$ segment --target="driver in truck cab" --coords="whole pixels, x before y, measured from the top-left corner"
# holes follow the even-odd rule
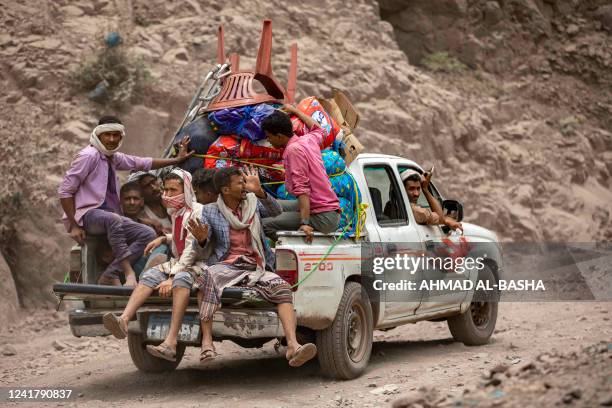
[[[427,171],[423,176],[416,171],[411,169],[407,169],[401,173],[401,178],[410,202],[410,206],[417,223],[424,225],[446,225],[453,230],[462,229],[462,224],[454,219],[444,215],[442,207],[440,203],[432,194],[429,189],[429,185],[432,173]],[[417,203],[422,192],[425,196],[430,208],[421,207]]]

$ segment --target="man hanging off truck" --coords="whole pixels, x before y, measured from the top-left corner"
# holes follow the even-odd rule
[[[271,144],[277,148],[284,148],[283,157],[283,164],[285,171],[285,184],[287,191],[297,197],[297,201],[282,201],[283,213],[276,217],[264,220],[264,226],[267,235],[275,238],[275,232],[283,230],[299,230],[305,232],[307,243],[312,241],[314,230],[328,234],[337,230],[340,220],[340,210],[339,201],[332,188],[326,173],[321,153],[320,146],[324,137],[324,130],[310,117],[289,104],[282,106],[285,112],[278,110],[274,112],[263,121],[261,126]],[[303,122],[309,130],[307,134],[300,136],[294,135],[291,121],[287,113],[295,115]]]
[[[97,282],[104,285],[120,285],[120,276],[124,276],[126,286],[136,286],[136,278],[132,265],[142,256],[145,246],[157,236],[150,227],[133,221],[122,215],[120,204],[117,170],[150,170],[181,163],[194,153],[187,152],[188,136],[182,140],[178,157],[153,159],[129,155],[118,151],[125,137],[125,129],[118,117],[106,116],[101,118],[90,136],[90,144],[76,154],[58,190],[61,205],[64,211],[63,221],[71,237],[80,245],[84,245],[86,234],[105,234],[113,251],[114,259],[107,267]]]

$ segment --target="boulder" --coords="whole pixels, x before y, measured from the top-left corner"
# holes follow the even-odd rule
[[[612,4],[608,4],[610,5],[605,5],[600,7],[594,12],[594,16],[597,20],[601,22],[603,28],[609,32],[612,32]]]
[[[175,48],[170,50],[165,53],[162,59],[167,63],[176,64],[180,64],[185,65],[189,60],[189,54],[187,50],[183,47],[178,47],[180,48]]]
[[[74,120],[69,122],[64,125],[62,131],[61,129],[60,135],[64,140],[72,142],[78,144],[82,144],[89,140],[89,136],[91,132],[91,127],[84,123],[78,120]]]
[[[63,6],[62,10],[67,16],[72,17],[79,17],[83,15],[84,13],[82,9],[76,6],[72,5],[69,5],[64,7]]]

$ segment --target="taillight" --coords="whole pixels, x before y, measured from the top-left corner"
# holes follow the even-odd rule
[[[276,274],[278,275],[291,285],[295,285],[298,281],[298,263],[296,254],[292,250],[284,249],[276,249]],[[292,291],[296,291],[298,288],[297,286],[292,288]]]

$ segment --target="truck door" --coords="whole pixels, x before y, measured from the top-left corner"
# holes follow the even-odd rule
[[[423,244],[423,248],[429,258],[442,257],[446,253],[458,252],[467,248],[465,238],[458,233],[445,233],[440,225],[423,225],[417,224],[410,210],[409,218],[414,224]],[[461,304],[468,292],[459,290],[423,290],[421,303],[416,313],[421,314],[455,307]],[[422,277],[430,283],[441,282],[452,285],[457,281],[469,280],[471,271],[467,271],[461,274],[450,270],[446,270],[435,267],[432,259],[432,267],[427,267],[422,270]],[[434,184],[430,182],[430,193],[442,203],[442,198]],[[418,206],[426,208],[430,207],[424,194],[421,194],[417,203]],[[398,169],[400,173],[408,167],[399,165]],[[406,193],[403,187],[401,192]]]
[[[376,255],[382,258],[396,257],[396,255],[422,253],[420,237],[415,228],[409,221],[405,203],[405,196],[401,192],[397,176],[390,164],[366,164],[363,168],[367,191],[371,205],[368,209],[368,218],[375,220],[382,250]],[[385,303],[384,308],[384,320],[390,320],[413,315],[420,303],[421,293],[413,290],[381,290],[380,295],[380,301]],[[410,270],[392,268],[379,275],[374,275],[374,279],[380,279],[388,283],[393,283],[403,281],[418,281],[420,277],[419,273],[410,273]]]

